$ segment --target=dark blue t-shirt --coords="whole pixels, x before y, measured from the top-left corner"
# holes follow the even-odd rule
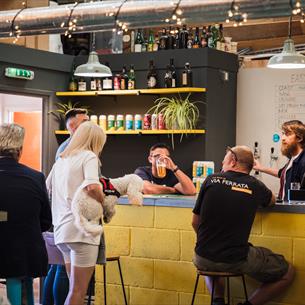
[[[143,179],[143,180],[148,181],[154,184],[160,185],[164,185],[169,187],[173,187],[179,182],[175,175],[172,171],[168,170],[166,170],[166,176],[163,178],[154,177],[152,174],[152,168],[149,166],[144,166],[142,167],[138,167],[135,171],[134,173]]]

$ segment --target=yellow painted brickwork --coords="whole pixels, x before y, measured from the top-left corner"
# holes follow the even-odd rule
[[[117,209],[117,213],[111,223],[105,226],[107,256],[121,256],[121,264],[129,305],[190,305],[196,274],[192,261],[195,237],[191,224],[192,214],[192,209],[187,208],[146,206],[138,207],[119,205]],[[267,305],[305,305],[305,215],[300,214],[270,213],[257,213],[251,233],[250,240],[254,245],[267,247],[278,253],[283,254],[296,268],[296,277],[292,287]],[[107,300],[110,305],[118,305],[123,304],[123,296],[121,287],[118,267],[116,262],[107,262]],[[102,267],[96,267],[96,296],[95,305],[103,305],[103,286]],[[195,304],[206,305],[210,304],[210,297],[204,282],[200,277]],[[243,293],[241,281],[233,278],[231,286],[232,291],[233,305],[243,300]],[[258,287],[258,283],[251,279],[247,278],[247,286],[250,293]]]

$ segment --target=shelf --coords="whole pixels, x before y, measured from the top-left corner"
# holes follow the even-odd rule
[[[122,95],[130,95],[151,94],[163,94],[184,93],[201,93],[206,92],[206,88],[186,87],[183,87],[179,88],[167,88],[149,89],[145,89],[123,90],[115,90],[93,91],[80,91],[56,92],[56,96],[90,96],[111,95],[115,96]]]
[[[125,131],[127,130],[119,131],[106,131],[106,134],[111,135],[127,135],[150,134],[205,134],[205,130],[201,129],[195,129],[193,130],[135,130]],[[66,130],[56,130],[55,133],[57,135],[69,135],[69,132]]]

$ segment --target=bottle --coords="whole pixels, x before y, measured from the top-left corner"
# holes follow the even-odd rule
[[[131,35],[129,33],[125,33],[122,38],[123,46],[123,53],[130,53],[131,51]]]
[[[211,24],[210,26],[209,24],[208,29],[207,35],[208,41],[207,39],[208,45],[209,48],[214,48],[214,44],[212,34]]]
[[[163,28],[162,31],[161,36],[159,40],[159,50],[166,50],[168,47],[168,38],[167,33],[165,28]]]
[[[187,27],[184,23],[180,36],[180,41],[179,45],[181,49],[187,48],[187,43],[189,34],[187,28]]]
[[[120,89],[123,90],[127,90],[128,88],[128,76],[126,66],[123,66],[123,67],[120,77]]]
[[[154,64],[153,60],[150,60],[149,65],[149,70],[147,76],[147,84],[148,88],[156,88],[157,86],[157,75]]]
[[[74,75],[75,69],[75,65],[73,65],[73,67],[70,77],[69,85],[68,87],[69,91],[77,91],[78,85]]]
[[[185,66],[185,68],[182,73],[182,86],[185,87],[192,87],[193,83],[192,85],[192,72],[190,68],[190,64],[188,63],[186,63]]]
[[[158,35],[155,35],[154,43],[153,47],[153,51],[158,51],[159,47],[159,39]]]
[[[176,88],[178,86],[177,81],[177,75],[176,70],[174,64],[174,60],[172,57],[170,60],[170,68],[172,76],[172,82],[171,86],[172,88]]]
[[[154,36],[153,31],[150,31],[149,36],[147,48],[147,51],[150,52],[154,51]]]
[[[135,52],[135,31],[131,31],[131,36],[130,34],[131,38],[129,39],[131,39],[130,44],[130,50],[131,52]]]
[[[135,41],[135,52],[141,52],[142,48],[143,38],[142,40],[142,35],[140,29],[138,29]]]
[[[170,27],[168,32],[167,34],[168,38],[167,43],[167,49],[174,49],[175,47],[175,41],[174,30],[173,32],[172,27]]]
[[[99,77],[97,80],[96,78],[96,90],[101,91],[103,90],[102,85],[102,81]]]
[[[120,78],[121,78],[120,74],[116,74],[113,79],[113,89],[115,90],[119,90],[121,89]]]
[[[171,88],[172,86],[172,74],[170,68],[170,67],[171,66],[167,65],[166,71],[164,79],[165,88]]]
[[[141,52],[146,52],[147,50],[147,41],[143,32],[142,33],[142,41],[141,48]]]
[[[223,26],[221,23],[219,26],[218,39],[216,47],[218,50],[225,51],[225,41],[223,33]]]
[[[190,30],[189,33],[187,41],[187,49],[192,49],[193,47],[193,38]]]
[[[201,39],[201,46],[202,48],[207,47],[207,42],[208,44],[207,39],[207,32],[206,27],[203,27]]]
[[[175,49],[179,49],[180,47],[180,30],[177,26],[177,28],[175,32]]]
[[[201,43],[199,35],[199,27],[196,27],[195,32],[195,34],[193,44],[193,48],[199,48],[201,47]]]
[[[111,76],[109,77],[107,77],[103,79],[102,86],[103,90],[112,90],[113,88],[113,80]],[[109,66],[109,62],[106,62],[105,64],[108,68]]]
[[[132,65],[130,65],[130,69],[128,75],[128,89],[130,90],[135,89],[135,75],[134,66]]]
[[[78,91],[86,91],[86,81],[82,78],[80,78],[78,82]]]
[[[92,91],[96,91],[97,89],[96,83],[96,79],[95,78],[91,78],[90,83],[90,90]]]

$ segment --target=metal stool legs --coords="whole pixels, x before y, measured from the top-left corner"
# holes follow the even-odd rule
[[[194,303],[196,293],[199,279],[199,274],[197,274],[195,285],[193,294],[192,299],[191,305],[195,304]]]

